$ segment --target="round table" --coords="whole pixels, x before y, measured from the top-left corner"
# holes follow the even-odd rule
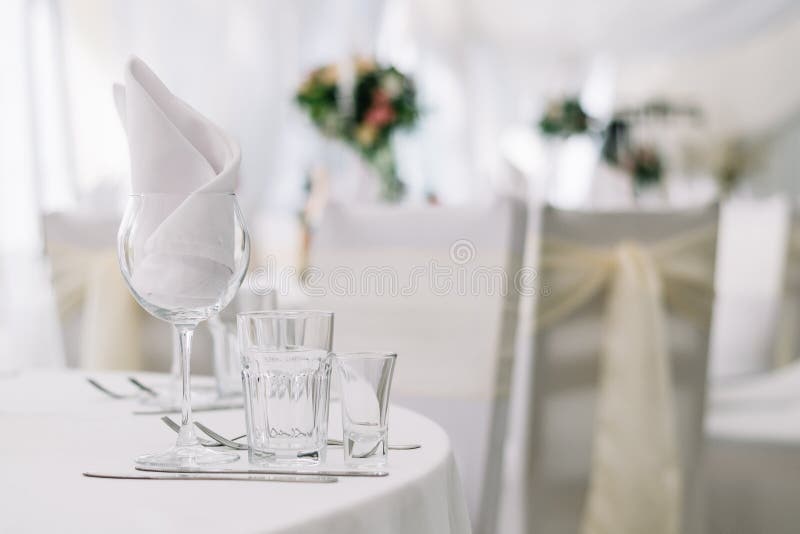
[[[133,415],[132,411],[143,408],[137,400],[114,400],[86,384],[87,373],[72,371],[27,371],[0,377],[0,471],[3,477],[0,486],[0,532],[143,532],[240,533],[445,534],[470,532],[468,515],[448,438],[439,425],[416,413],[393,404],[388,412],[391,441],[422,443],[422,448],[411,451],[390,451],[386,478],[341,478],[333,484],[232,481],[162,481],[91,479],[82,476],[82,471],[133,471],[132,459],[138,454],[166,449],[176,437],[156,415]],[[235,436],[245,429],[242,409],[197,413],[196,418],[224,435]],[[109,389],[132,393],[136,392],[122,373],[91,373]],[[146,384],[165,382],[165,376],[137,372],[136,376]],[[329,464],[341,466],[342,448],[329,447]],[[331,436],[339,436],[341,429],[331,426]],[[239,462],[246,464],[246,452]]]

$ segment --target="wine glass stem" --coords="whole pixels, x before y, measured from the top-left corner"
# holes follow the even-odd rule
[[[181,336],[177,328],[175,328],[172,338],[172,359],[170,371],[170,402],[175,405],[177,405],[181,398],[181,340]]]
[[[195,325],[175,325],[179,337],[180,348],[181,396],[181,428],[179,434],[177,445],[182,446],[196,445],[198,440],[195,434],[192,418],[191,405],[191,385],[190,368],[191,346]]]

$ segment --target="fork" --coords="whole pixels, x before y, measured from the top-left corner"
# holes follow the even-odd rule
[[[248,446],[234,442],[240,439],[245,438],[247,434],[240,435],[232,439],[228,439],[199,422],[193,423],[202,431],[220,444],[239,450],[248,450]],[[390,444],[387,449],[396,450],[412,450],[421,448],[421,444]],[[175,431],[179,431],[179,426],[166,416],[161,419]],[[329,438],[326,443],[330,446],[343,446],[343,441]],[[376,447],[369,454],[373,453],[378,448]]]
[[[238,450],[249,450],[248,446],[243,444],[237,443],[222,436],[201,423],[196,421],[194,424],[203,432],[210,437],[225,446]]]
[[[87,377],[86,379],[88,383],[111,398],[118,400],[136,398],[141,396],[137,394],[130,394],[130,395],[118,393],[109,389],[96,380],[97,379]],[[135,386],[141,391],[152,397],[157,397],[159,393],[144,384],[134,377],[128,377],[128,381]]]
[[[128,381],[145,393],[153,397],[157,397],[159,396],[158,392],[147,386],[134,377],[128,376]]]
[[[238,450],[249,450],[249,446],[236,443],[233,441],[225,438],[199,422],[193,423],[202,431],[215,440],[228,447]],[[318,454],[315,452],[307,452],[305,453],[298,453],[298,458],[307,457],[318,458]]]
[[[421,448],[421,444],[412,443],[407,444],[392,444],[388,445],[388,449],[393,450],[413,450]],[[343,446],[344,444],[342,440],[335,439],[329,438],[326,443],[330,446]]]
[[[198,437],[200,444],[205,447],[220,447],[225,445],[218,440],[214,441],[208,440],[201,437]],[[180,426],[167,416],[163,416],[161,419],[168,427],[177,433],[181,432],[180,431]]]
[[[199,437],[197,438],[203,447],[231,447],[232,449],[245,450],[248,447],[239,443],[234,443],[235,440],[245,438],[247,434],[240,435],[230,440],[221,436],[206,426],[195,423],[196,426],[206,434],[215,439],[213,441]],[[166,415],[160,419],[166,425],[176,432],[181,432],[181,426]],[[232,446],[228,444],[228,443],[234,444]]]
[[[96,380],[92,378],[86,378],[88,383],[111,398],[119,400],[133,398],[137,397],[137,395],[126,395],[120,394],[110,390],[101,384]]]

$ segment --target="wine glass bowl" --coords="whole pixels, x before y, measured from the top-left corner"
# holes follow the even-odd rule
[[[175,194],[147,194],[131,195],[120,227],[118,238],[118,252],[122,274],[135,299],[144,309],[157,318],[175,324],[196,324],[216,314],[228,305],[235,295],[245,275],[249,258],[249,240],[244,220],[233,193],[194,193],[190,196]]]
[[[130,195],[118,235],[118,254],[122,275],[136,301],[150,314],[174,325],[180,340],[181,403],[182,407],[181,428],[176,445],[164,453],[143,456],[136,459],[137,465],[153,467],[186,467],[230,462],[238,459],[237,453],[212,451],[201,446],[196,436],[191,418],[190,356],[192,335],[197,324],[217,314],[231,302],[243,281],[249,261],[250,245],[245,223],[234,193],[195,192],[188,195],[159,193]]]

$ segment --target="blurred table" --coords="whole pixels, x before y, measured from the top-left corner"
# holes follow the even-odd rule
[[[796,534],[800,528],[800,364],[795,363],[775,372],[718,384],[712,387],[706,424],[707,444],[708,511],[711,534]]]
[[[4,477],[0,489],[0,532],[149,532],[191,533],[246,532],[381,534],[421,533],[440,534],[470,532],[469,519],[448,439],[443,430],[427,418],[396,405],[389,409],[391,441],[421,443],[423,448],[413,451],[391,451],[388,478],[340,478],[336,484],[307,484],[225,481],[159,481],[91,479],[81,476],[82,471],[130,471],[135,455],[165,449],[175,441],[175,434],[160,422],[157,415],[132,415],[132,411],[143,407],[135,400],[113,400],[86,384],[86,373],[71,371],[29,371],[0,376],[0,470]],[[225,435],[240,434],[245,425],[242,409],[197,413],[197,418]],[[91,373],[93,377],[114,391],[135,392],[122,373]],[[145,384],[166,382],[166,375],[136,373]],[[329,464],[341,463],[342,448],[329,448]],[[338,436],[340,429],[332,427],[331,436]]]

